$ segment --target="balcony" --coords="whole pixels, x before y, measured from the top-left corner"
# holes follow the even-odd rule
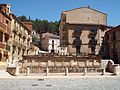
[[[90,34],[89,32],[88,38],[96,37],[97,33],[93,32],[91,32]]]
[[[92,39],[89,41],[89,45],[97,45],[97,40],[96,39]]]
[[[5,31],[2,31],[10,35],[11,31],[9,27],[8,27],[4,24],[0,22],[0,27]]]
[[[13,30],[13,31],[17,33],[18,30],[15,26]]]
[[[0,42],[0,48],[5,49],[5,44],[4,43]]]
[[[19,45],[19,41],[15,39],[13,41],[13,45],[18,46]]]
[[[6,50],[9,51],[10,51],[10,46],[6,44]]]
[[[23,33],[23,32],[20,28],[19,33],[21,36]]]
[[[6,43],[1,43],[0,41],[0,48],[4,49],[8,51],[10,51],[10,46]]]

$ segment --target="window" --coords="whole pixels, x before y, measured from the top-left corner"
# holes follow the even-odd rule
[[[54,45],[54,40],[52,40],[52,44]]]
[[[94,54],[95,54],[95,47],[91,47],[91,53]]]
[[[73,37],[80,37],[80,36],[82,32],[82,27],[78,26],[80,27],[77,26],[74,31],[73,33]]]
[[[15,54],[16,50],[16,48],[17,47],[13,46],[12,54]]]
[[[25,52],[25,51],[23,48],[22,53],[23,56]]]
[[[109,35],[107,33],[105,39],[108,40],[109,40]]]
[[[116,36],[114,31],[113,34],[113,40],[116,40]]]
[[[6,33],[5,35],[5,42],[7,42],[9,38],[9,37]]]
[[[6,19],[6,25],[10,24],[9,23],[8,19],[7,21]]]
[[[25,37],[23,37],[23,44],[25,41]]]
[[[52,40],[52,49],[54,49],[54,40]]]
[[[3,34],[4,33],[0,32],[0,42],[2,42],[3,38]]]
[[[19,35],[19,42],[21,38],[21,35]]]
[[[20,53],[21,49],[19,47],[18,50],[18,56]]]
[[[27,50],[27,56],[29,54],[29,50]]]
[[[16,51],[12,51],[12,54],[16,53],[14,52]]]
[[[6,11],[8,12],[6,13],[9,13],[10,8],[8,6]]]

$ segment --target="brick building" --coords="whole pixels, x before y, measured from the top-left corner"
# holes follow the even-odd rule
[[[10,42],[9,44],[10,40],[9,40],[11,33],[11,26],[10,28],[11,24],[11,19],[9,15],[10,11],[8,10],[10,9],[9,5],[5,4],[0,4],[0,8],[1,6],[0,11],[0,69],[5,69],[6,67],[5,63],[7,59],[8,60],[9,59],[10,49]]]
[[[89,7],[82,7],[80,8],[73,9],[71,10],[63,11],[61,15],[60,30],[60,44],[61,46],[66,48],[67,46],[67,50],[69,54],[99,54],[99,50],[100,51],[103,39],[105,33],[110,27],[107,26],[107,14],[104,13],[93,9]]]
[[[12,30],[11,35],[11,45],[10,49],[11,53],[10,51],[11,57],[10,62],[14,64],[18,64],[16,63],[20,60],[22,60],[22,55],[28,55],[29,53],[30,48],[30,44],[32,41],[31,33],[32,29],[32,23],[30,22],[26,22],[24,23],[19,20],[15,15],[11,13],[11,15],[10,15],[12,19],[11,24],[11,32]]]
[[[110,58],[116,63],[120,63],[120,25],[116,27],[115,27],[112,29],[106,32],[104,39],[103,48],[103,53],[104,51],[103,55],[103,58]]]

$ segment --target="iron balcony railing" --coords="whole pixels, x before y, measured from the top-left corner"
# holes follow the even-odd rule
[[[5,49],[5,44],[4,43],[0,42],[0,48]]]
[[[10,34],[11,30],[10,29],[8,26],[0,22],[0,26],[4,31],[5,33]]]

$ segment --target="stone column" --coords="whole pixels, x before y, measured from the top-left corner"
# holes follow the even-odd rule
[[[5,43],[5,34],[3,32],[3,37],[2,42]]]
[[[18,67],[17,65],[15,74],[16,76],[19,75],[19,66]]]
[[[68,67],[65,67],[65,76],[68,76],[69,71],[68,73]]]
[[[87,73],[87,68],[85,66],[84,70],[84,74],[82,75],[86,75]]]
[[[49,68],[47,66],[46,71],[46,76],[50,75],[49,74]]]
[[[4,51],[1,51],[2,57],[1,55],[1,60],[4,61]]]
[[[117,75],[116,68],[117,67],[114,67],[114,71],[113,74],[116,75]]]
[[[27,67],[27,75],[31,74],[30,73],[30,67]]]
[[[102,71],[102,75],[105,75],[105,68],[103,68]]]

